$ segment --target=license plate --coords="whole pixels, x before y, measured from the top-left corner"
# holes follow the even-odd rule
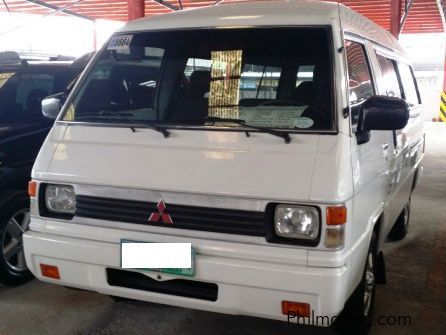
[[[191,258],[191,268],[153,268],[137,267],[133,269],[136,269],[146,271],[153,271],[162,273],[166,273],[175,275],[193,277],[195,274],[195,250],[192,246],[190,250],[191,254],[190,256]],[[139,241],[127,240],[123,239],[121,242],[121,252],[120,254],[121,258],[120,260],[121,268],[123,268],[123,260],[128,254],[123,255],[123,243],[135,243],[140,244],[151,243],[153,242],[143,242]],[[127,254],[128,253],[127,248],[125,248]],[[144,257],[144,255],[138,257]]]

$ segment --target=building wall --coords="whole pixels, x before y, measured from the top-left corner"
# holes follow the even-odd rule
[[[411,34],[401,35],[400,40],[413,61],[415,75],[417,78],[423,103],[425,107],[424,120],[430,120],[434,117],[438,117],[440,99],[440,95],[443,88],[444,65],[446,49],[445,48],[446,34]]]

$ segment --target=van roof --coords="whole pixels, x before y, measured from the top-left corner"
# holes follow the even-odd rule
[[[281,0],[277,1],[271,1],[224,3],[214,6],[188,10],[184,10],[163,15],[138,19],[128,23],[118,32],[134,32],[141,31],[198,28],[272,26],[317,25],[332,25],[335,29],[339,28],[339,18],[338,3],[334,2],[298,0]],[[406,54],[398,42],[389,32],[365,17],[343,5],[339,5],[343,30],[363,36],[401,53]]]

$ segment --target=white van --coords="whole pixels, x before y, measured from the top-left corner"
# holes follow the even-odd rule
[[[420,98],[412,70],[402,49],[392,35],[362,16],[336,3],[290,1],[229,4],[133,21],[114,35],[89,65],[59,113],[61,102],[54,98],[43,101],[45,115],[58,118],[35,163],[30,186],[32,220],[24,239],[26,261],[33,274],[42,281],[100,292],[104,294],[223,313],[238,314],[324,326],[330,325],[339,314],[357,319],[361,325],[370,324],[376,282],[384,283],[383,242],[390,236],[400,240],[407,232],[411,197],[421,166],[424,148],[423,125],[420,116]],[[121,262],[123,245],[130,242],[157,243],[190,243],[191,268],[126,269]]]

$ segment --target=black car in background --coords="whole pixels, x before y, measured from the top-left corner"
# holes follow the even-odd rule
[[[19,285],[32,277],[26,265],[23,251],[22,234],[28,228],[30,217],[27,189],[32,167],[42,144],[52,126],[52,120],[48,120],[42,115],[41,106],[42,99],[53,94],[69,91],[91,57],[91,53],[75,61],[66,60],[60,61],[61,57],[49,58],[43,61],[37,56],[28,55],[27,59],[21,58],[16,52],[0,52],[0,283],[8,285]]]

